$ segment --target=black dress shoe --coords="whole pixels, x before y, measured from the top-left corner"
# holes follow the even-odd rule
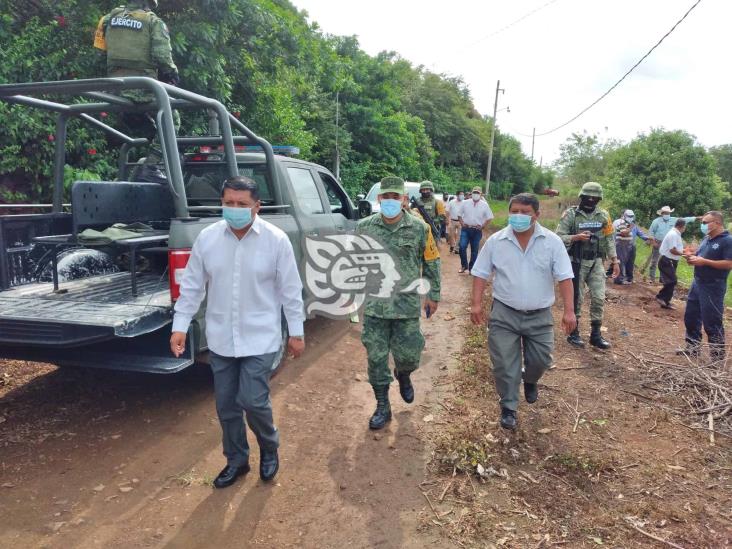
[[[400,394],[403,399],[406,403],[412,403],[414,399],[414,389],[410,379],[410,372],[400,373],[395,369],[394,373],[399,385]]]
[[[270,481],[276,476],[279,466],[278,451],[276,450],[261,450],[260,455],[260,478],[264,481]]]
[[[500,424],[502,428],[514,431],[517,427],[517,423],[516,412],[512,410],[506,408],[502,408],[501,415]]]
[[[213,486],[216,488],[222,488],[227,487],[234,483],[238,477],[250,472],[250,466],[246,464],[239,467],[228,465],[222,470],[213,482]]]
[[[538,399],[538,384],[525,382],[524,385],[524,389],[525,399],[527,403],[531,404],[535,403]]]

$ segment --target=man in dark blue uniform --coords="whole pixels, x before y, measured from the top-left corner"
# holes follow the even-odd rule
[[[725,356],[725,338],[723,320],[725,307],[724,302],[727,286],[727,279],[732,266],[732,237],[725,228],[722,212],[711,211],[702,217],[701,231],[706,235],[696,253],[687,256],[687,262],[694,267],[694,278],[688,295],[684,318],[686,330],[686,348],[683,352],[690,356],[698,356],[702,338],[702,325],[707,336],[710,347],[710,358],[715,362],[723,360]]]

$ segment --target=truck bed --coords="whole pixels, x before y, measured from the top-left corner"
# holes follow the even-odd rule
[[[171,322],[172,310],[168,289],[167,278],[156,275],[145,274],[137,276],[138,296],[132,296],[129,273],[122,272],[63,283],[60,293],[53,293],[53,285],[49,283],[31,284],[14,288],[0,293],[0,344],[50,346],[74,346],[116,337],[135,337],[158,329]]]

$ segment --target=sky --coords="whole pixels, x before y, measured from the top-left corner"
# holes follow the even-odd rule
[[[462,77],[469,88],[476,107],[483,114],[492,115],[497,79],[505,91],[499,96],[497,121],[501,130],[519,139],[526,154],[530,155],[533,129],[539,134],[565,123],[603,94],[659,40],[693,4],[695,0],[431,0],[291,0],[329,35],[356,35],[363,50],[373,55],[385,50],[396,52],[402,57],[433,72]],[[603,139],[629,140],[651,128],[682,129],[696,136],[707,147],[732,142],[730,112],[732,81],[728,58],[732,43],[732,33],[727,31],[732,17],[732,3],[728,0],[703,0],[676,29],[614,92],[579,119],[561,130],[535,139],[535,160],[546,165],[558,158],[560,145],[573,133],[597,134]],[[503,31],[505,26],[537,9],[535,13]]]

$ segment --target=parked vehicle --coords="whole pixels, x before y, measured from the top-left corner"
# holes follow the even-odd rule
[[[173,303],[178,296],[180,278],[197,235],[206,226],[220,220],[220,185],[227,176],[246,175],[260,183],[262,205],[261,216],[288,233],[303,271],[303,244],[305,236],[353,230],[359,213],[333,174],[322,166],[281,154],[229,113],[218,101],[144,77],[116,78],[0,85],[0,101],[58,112],[53,200],[51,205],[12,205],[12,209],[33,212],[0,216],[0,357],[43,361],[64,365],[164,373],[176,372],[206,358],[204,304],[190,327],[187,352],[177,359],[170,353],[168,344]],[[69,204],[62,203],[67,122],[75,116],[121,141],[117,181],[78,181],[73,184]],[[161,161],[154,165],[129,160],[132,150],[147,150],[148,141],[123,134],[95,117],[95,113],[141,110],[118,93],[126,89],[149,90],[155,99],[144,108],[156,112]],[[212,136],[177,137],[172,120],[172,109],[208,111]],[[85,229],[103,230],[120,222],[129,228],[144,227],[138,235],[106,241],[86,238]],[[283,341],[273,368],[278,367],[285,353],[287,332],[283,321]],[[140,181],[141,166],[155,169],[158,177]]]

